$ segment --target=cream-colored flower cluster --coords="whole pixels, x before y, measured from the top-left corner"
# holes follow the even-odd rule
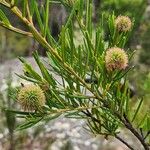
[[[132,23],[129,17],[127,16],[118,16],[115,20],[115,26],[118,31],[122,32],[126,32],[131,30],[132,24]]]
[[[108,49],[106,52],[105,59],[106,69],[109,71],[117,70],[121,70],[125,69],[128,65],[128,57],[126,53],[123,49],[116,47],[115,47]]]

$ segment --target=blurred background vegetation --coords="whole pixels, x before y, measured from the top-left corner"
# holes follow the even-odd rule
[[[100,21],[101,16],[104,12],[106,19],[109,14],[114,12],[116,16],[119,15],[127,15],[133,19],[134,19],[134,29],[129,39],[127,47],[133,50],[136,50],[136,53],[132,62],[135,67],[134,71],[129,77],[130,81],[133,86],[137,96],[142,96],[146,102],[144,107],[150,107],[150,100],[149,102],[150,94],[150,53],[150,0],[93,0],[94,11],[93,16],[93,20],[95,24]],[[33,50],[38,49],[41,55],[45,55],[44,49],[33,40],[29,37],[23,36],[19,34],[14,33],[4,28],[0,27],[0,66],[2,66],[4,62],[9,60],[14,59],[18,56],[31,56]],[[60,28],[65,23],[67,16],[68,11],[56,4],[51,6],[50,17],[50,27],[52,34],[56,40],[59,35]],[[6,113],[2,113],[3,118],[0,123],[0,131],[1,133],[5,132],[3,128],[7,126],[10,137],[9,136],[12,146],[14,143],[13,130],[15,127],[16,119],[11,115]],[[9,76],[7,80],[8,88],[6,92],[8,95],[4,98],[3,93],[0,94],[1,104],[5,101],[5,105],[10,105],[10,107],[14,107],[15,104],[10,103],[9,95],[11,86],[11,77]],[[18,19],[5,8],[2,6],[0,6],[6,13],[8,17],[15,26],[19,26],[25,29],[24,25],[19,22]],[[13,125],[11,122],[11,126],[5,125],[10,121],[14,123]],[[42,1],[39,0],[39,5],[42,5]],[[106,32],[105,36],[107,41],[108,36]],[[29,135],[24,134],[25,137]],[[13,145],[11,148],[13,149]],[[77,34],[78,36],[78,29]],[[21,0],[20,3],[21,6]]]

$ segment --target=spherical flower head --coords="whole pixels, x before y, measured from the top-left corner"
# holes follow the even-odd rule
[[[105,58],[106,69],[109,71],[117,70],[121,70],[125,69],[128,65],[128,57],[126,53],[123,49],[117,47],[113,47],[113,48],[108,49],[106,53]]]
[[[18,94],[18,101],[21,105],[24,110],[29,110],[33,111],[34,110],[38,110],[44,105],[46,100],[45,95],[41,88],[39,86],[35,85],[27,85],[23,87],[22,87]]]
[[[115,20],[115,26],[117,29],[117,30],[121,32],[125,32],[130,31],[131,27],[132,27],[132,23],[130,18],[127,16],[118,16]]]

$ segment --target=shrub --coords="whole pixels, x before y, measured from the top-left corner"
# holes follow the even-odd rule
[[[142,123],[140,120],[135,121],[138,117],[143,100],[138,101],[136,109],[131,108],[131,103],[132,101],[129,96],[128,83],[127,76],[129,71],[131,71],[133,67],[129,64],[127,68],[127,58],[131,59],[132,55],[128,50],[123,51],[125,45],[129,37],[129,31],[117,31],[115,23],[117,18],[112,14],[107,19],[108,21],[109,37],[107,41],[104,39],[103,34],[106,31],[103,29],[105,20],[103,18],[95,30],[92,21],[92,1],[88,0],[85,2],[82,0],[72,1],[71,6],[69,0],[63,1],[53,1],[45,0],[44,3],[41,15],[39,12],[39,8],[38,3],[34,0],[28,1],[24,0],[23,6],[19,8],[16,0],[10,2],[3,0],[0,3],[11,10],[28,27],[28,31],[23,31],[20,29],[13,27],[7,18],[6,14],[0,11],[1,25],[6,28],[23,34],[32,36],[36,40],[47,50],[47,56],[49,60],[48,65],[42,62],[36,50],[33,54],[34,58],[42,74],[38,74],[30,64],[25,59],[21,58],[20,59],[23,65],[24,75],[18,75],[22,78],[43,89],[46,99],[46,103],[40,110],[30,111],[18,111],[12,110],[12,112],[16,112],[21,117],[26,119],[25,123],[20,125],[18,129],[24,129],[32,126],[41,121],[54,119],[63,114],[65,117],[77,117],[86,119],[89,130],[94,134],[102,134],[106,138],[109,136],[113,136],[125,144],[130,149],[134,150],[134,146],[131,146],[128,141],[126,141],[119,136],[119,131],[120,127],[124,127],[130,131],[138,139],[145,150],[149,150],[148,141],[150,128],[148,124],[150,120],[148,111],[143,116]],[[69,7],[70,14],[66,23],[62,28],[58,42],[53,38],[48,27],[49,21],[49,6],[51,2],[60,3],[66,7]],[[115,67],[110,72],[107,68],[107,60],[106,60],[108,53],[107,49],[114,49],[114,47],[119,47],[119,55],[115,58],[113,58],[113,64]],[[82,41],[76,46],[74,37],[75,29],[74,22],[76,22],[82,34]],[[60,83],[55,79],[55,74],[62,78],[62,82]],[[36,17],[39,26],[35,28],[33,18]],[[121,79],[125,79],[123,85],[121,85]],[[121,61],[121,65],[115,64]]]

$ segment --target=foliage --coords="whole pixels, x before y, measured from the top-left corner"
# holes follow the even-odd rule
[[[87,122],[88,128],[94,135],[101,134],[105,136],[105,137],[112,136],[118,139],[131,149],[135,148],[118,136],[120,127],[125,127],[138,139],[145,150],[149,150],[148,141],[150,130],[149,122],[150,120],[148,111],[143,116],[142,121],[135,121],[139,114],[139,111],[142,106],[143,100],[138,101],[136,109],[132,109],[130,106],[132,101],[129,96],[130,94],[128,87],[128,72],[134,68],[130,65],[125,69],[117,70],[117,67],[110,71],[107,70],[107,66],[105,64],[105,57],[107,49],[118,47],[124,50],[124,47],[129,38],[130,32],[121,32],[116,29],[115,22],[116,17],[112,14],[106,19],[108,20],[107,24],[109,31],[109,35],[107,40],[104,39],[105,28],[103,28],[106,21],[103,14],[100,24],[98,24],[94,34],[92,32],[94,27],[92,20],[92,0],[88,0],[85,2],[82,0],[72,1],[71,6],[68,0],[64,1],[60,0],[51,1],[49,0],[45,0],[44,5],[39,6],[36,0],[23,0],[23,6],[18,6],[18,0],[13,0],[9,1],[1,0],[0,3],[12,11],[27,27],[29,31],[25,31],[19,28],[12,26],[11,23],[7,17],[7,14],[0,10],[1,25],[10,30],[33,37],[36,40],[47,50],[47,56],[50,62],[42,62],[36,50],[33,54],[33,56],[42,74],[38,74],[30,64],[25,59],[21,58],[20,59],[23,65],[24,75],[19,75],[20,77],[41,87],[45,93],[46,99],[45,106],[42,107],[42,111],[34,110],[36,111],[26,111],[8,110],[19,115],[17,116],[27,120],[17,128],[20,130],[25,129],[34,125],[40,122],[54,119],[58,117],[62,114],[67,117],[84,118]],[[49,5],[57,2],[69,8],[70,14],[66,23],[62,28],[58,42],[53,38],[49,29]],[[74,22],[77,22],[79,28],[82,33],[82,37],[83,41],[77,46],[74,39]],[[133,54],[126,50],[129,60],[131,59]],[[37,19],[38,27],[34,27],[34,17]],[[56,81],[55,76],[61,77],[62,82]],[[116,63],[123,61],[119,59],[120,55],[117,55],[117,59]],[[122,79],[124,79],[124,83],[120,84]],[[42,13],[38,12],[42,9]],[[87,12],[84,14],[84,9]],[[113,60],[115,63],[115,56]]]

